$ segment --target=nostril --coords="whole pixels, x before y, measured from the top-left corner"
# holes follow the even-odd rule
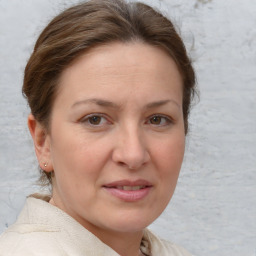
[[[120,162],[122,161],[118,162],[118,165],[123,167],[127,167],[128,169],[133,170],[137,169],[137,167],[130,165],[129,165],[124,162]]]
[[[125,136],[130,139],[128,140],[118,140],[119,142],[114,149],[112,153],[112,159],[118,166],[126,168],[130,170],[134,170],[138,169],[149,161],[149,153],[147,150],[146,146],[141,142],[139,138],[135,138],[135,136]]]
[[[127,165],[123,162],[119,161],[118,164],[120,166],[125,166]]]

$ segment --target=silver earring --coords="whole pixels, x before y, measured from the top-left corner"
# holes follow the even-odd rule
[[[47,167],[47,163],[44,163],[44,167]]]

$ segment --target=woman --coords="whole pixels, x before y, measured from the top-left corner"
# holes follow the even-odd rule
[[[188,117],[191,99],[194,93],[195,81],[194,72],[184,46],[170,21],[147,5],[140,3],[127,3],[121,0],[91,0],[68,9],[52,20],[39,37],[25,70],[23,92],[27,99],[31,110],[28,120],[28,126],[34,142],[35,150],[42,173],[41,178],[53,188],[50,196],[33,196],[28,198],[25,206],[16,223],[8,229],[0,238],[0,255],[120,255],[124,256],[139,255],[161,255],[186,256],[190,254],[181,247],[161,240],[146,229],[163,211],[172,197],[177,181],[184,154],[185,136],[188,130]]]

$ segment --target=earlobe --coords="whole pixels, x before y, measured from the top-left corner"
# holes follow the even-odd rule
[[[48,172],[52,171],[51,163],[50,158],[50,144],[49,135],[47,135],[46,129],[38,122],[32,114],[29,114],[28,119],[28,127],[33,140],[36,154],[40,166],[44,171]]]

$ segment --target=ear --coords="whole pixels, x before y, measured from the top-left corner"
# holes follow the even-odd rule
[[[32,114],[31,113],[28,117],[28,127],[34,143],[35,151],[39,164],[41,168],[42,169],[47,172],[51,172],[53,170],[51,160],[51,152],[50,137],[47,133],[45,128],[36,120]]]

